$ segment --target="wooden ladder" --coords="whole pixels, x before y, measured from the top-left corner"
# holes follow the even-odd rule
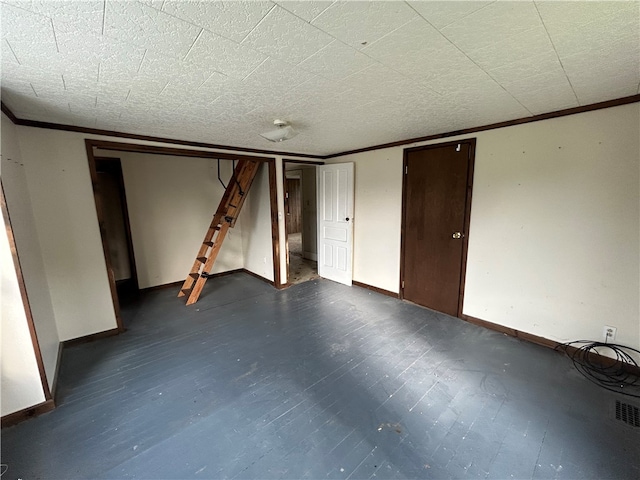
[[[260,165],[259,161],[240,159],[237,164],[210,225],[191,269],[179,292],[178,297],[189,296],[185,305],[191,305],[197,301],[208,278],[228,230],[234,227],[242,206]]]

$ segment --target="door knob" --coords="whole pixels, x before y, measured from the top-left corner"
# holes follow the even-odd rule
[[[459,232],[455,232],[452,234],[452,238],[455,239],[461,239],[464,235],[463,233]]]
[[[350,219],[348,216],[345,220],[348,222]]]

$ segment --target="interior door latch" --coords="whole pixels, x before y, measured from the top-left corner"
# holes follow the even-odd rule
[[[460,239],[464,237],[464,234],[460,232],[455,232],[452,234],[452,238],[455,239]]]

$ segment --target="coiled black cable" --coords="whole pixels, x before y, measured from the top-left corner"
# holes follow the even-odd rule
[[[631,355],[632,351],[640,355],[640,350],[618,344],[606,343],[588,340],[578,340],[557,345],[554,350],[563,350],[572,361],[575,367],[581,374],[594,383],[610,391],[633,397],[640,398],[640,376],[630,370],[638,371],[638,364]],[[610,351],[612,355],[605,355],[605,349]]]

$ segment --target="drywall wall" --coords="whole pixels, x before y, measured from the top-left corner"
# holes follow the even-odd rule
[[[604,324],[617,327],[617,342],[640,348],[639,239],[640,103],[622,106],[483,132],[459,138],[477,138],[477,145],[464,306],[464,314],[561,342],[583,338],[600,340]],[[333,158],[332,163],[353,161],[355,165],[354,280],[395,292],[399,292],[400,242],[403,150],[419,144]]]
[[[26,289],[28,295],[34,323],[49,386],[53,387],[58,358],[59,338],[42,255],[39,237],[37,232],[21,153],[19,149],[16,126],[2,113],[1,158],[1,175],[13,231]]]
[[[317,207],[316,184],[316,166],[304,166],[302,169],[302,208],[303,230],[303,257],[312,260],[317,261]]]
[[[29,331],[27,320],[9,245],[4,217],[0,215],[2,219],[2,232],[0,232],[0,257],[1,285],[0,305],[1,321],[0,358],[1,378],[0,411],[2,416],[18,411],[43,402],[45,398],[34,350]]]
[[[330,163],[354,162],[355,191],[353,223],[354,227],[353,272],[353,280],[398,293],[399,284],[402,172],[402,148],[394,149],[375,150],[361,154],[338,157],[325,162]]]
[[[40,239],[43,260],[58,332],[61,341],[117,328],[98,225],[84,141],[80,134],[27,127],[17,127],[19,143],[25,170],[37,232]]]
[[[217,161],[210,159],[123,152],[113,152],[106,155],[121,159],[139,288],[146,288],[184,280],[191,268],[209,225],[217,209],[224,190],[217,177]],[[216,273],[243,268],[242,218],[228,233],[211,273]],[[221,177],[226,184],[232,174],[232,161],[220,160]]]
[[[270,198],[269,175],[269,165],[265,162],[260,167],[252,185],[239,218],[242,222],[243,228],[243,236],[242,241],[244,256],[244,268],[271,281],[274,281]]]
[[[60,340],[62,341],[116,328],[116,323],[107,276],[88,167],[85,139],[105,140],[143,145],[177,147],[172,144],[110,137],[21,126],[16,126],[17,130],[38,237],[47,241],[41,242],[46,281],[50,288],[50,294]],[[282,220],[282,189],[278,188],[278,201],[280,217],[279,226],[281,232],[284,227]],[[282,157],[273,156],[279,164],[279,178],[282,179]],[[190,150],[216,152],[212,149],[195,147]],[[280,269],[286,269],[286,260],[283,256]]]

